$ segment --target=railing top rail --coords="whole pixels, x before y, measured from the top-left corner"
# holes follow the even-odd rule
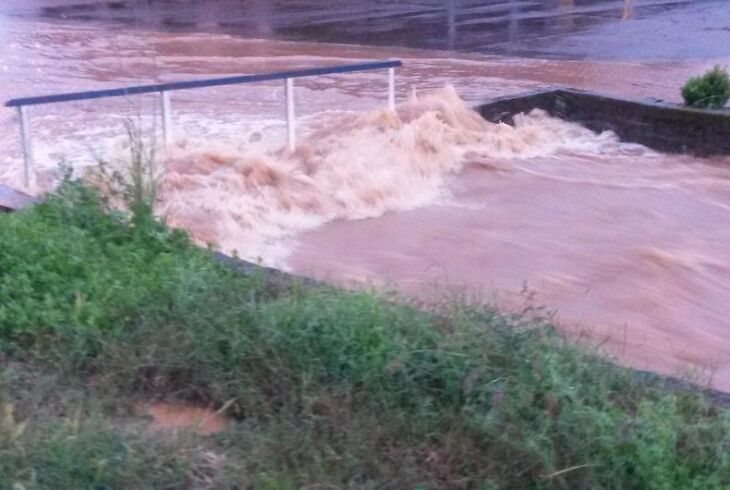
[[[353,64],[295,70],[262,74],[233,76],[218,78],[165,83],[150,85],[131,86],[122,88],[90,91],[68,93],[12,99],[5,103],[5,107],[14,107],[94,99],[109,97],[136,95],[169,91],[218,86],[260,82],[284,79],[347,73],[354,72],[398,67],[403,65],[400,60],[388,60]]]

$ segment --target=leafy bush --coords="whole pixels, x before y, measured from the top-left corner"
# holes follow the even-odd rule
[[[724,107],[730,98],[730,79],[726,70],[717,66],[700,77],[693,77],[686,83],[682,90],[683,97],[686,104],[693,107],[715,109],[719,109]]]
[[[66,425],[48,425],[23,435],[23,447],[8,439],[33,413],[22,413],[0,439],[0,454],[23,473],[0,473],[0,488],[8,488],[28,474],[58,467],[58,478],[48,488],[144,487],[131,477],[139,464],[147,468],[147,485],[173,487],[195,467],[195,454],[222,453],[227,464],[206,479],[217,488],[299,488],[307,486],[342,488],[723,488],[730,485],[730,414],[707,404],[699,394],[668,392],[660,381],[641,381],[629,371],[563,342],[546,319],[502,314],[490,308],[455,304],[427,314],[369,293],[350,293],[295,284],[273,291],[262,277],[237,275],[214,260],[211,252],[193,247],[182,232],[171,231],[155,219],[134,219],[109,210],[96,192],[76,183],[66,183],[57,195],[30,210],[0,217],[0,357],[9,363],[45,366],[63,382],[87,387],[90,397],[104,397],[120,408],[136,398],[170,398],[225,408],[238,423],[227,433],[195,450],[182,438],[157,458],[143,450],[144,441],[125,431],[92,429],[71,433]],[[35,389],[26,378],[0,376],[0,396]],[[96,460],[120,461],[94,480]],[[78,472],[68,467],[67,453],[79,455]],[[186,487],[206,487],[186,480]],[[42,404],[53,404],[46,393]]]

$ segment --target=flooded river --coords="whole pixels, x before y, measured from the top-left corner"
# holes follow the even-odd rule
[[[630,96],[678,100],[678,89],[688,76],[730,61],[730,9],[725,1],[465,1],[350,2],[163,1],[5,0],[0,7],[0,94],[3,98],[343,63],[394,57],[405,61],[398,73],[398,111],[386,111],[386,73],[370,72],[297,80],[298,148],[293,154],[284,147],[284,91],[281,82],[172,93],[176,144],[157,153],[165,168],[160,209],[173,224],[187,228],[199,242],[214,242],[227,252],[346,285],[385,284],[424,297],[457,289],[517,310],[530,303],[554,309],[562,330],[600,345],[629,365],[670,374],[689,369],[711,379],[715,387],[730,391],[730,265],[730,160],[668,156],[535,113],[521,118],[515,128],[486,123],[468,107],[491,97],[558,84]],[[155,95],[35,107],[31,111],[40,189],[50,188],[60,175],[59,161],[79,169],[126,158],[125,122],[159,135],[159,101]],[[19,187],[23,181],[16,112],[3,108],[0,112],[0,183]]]

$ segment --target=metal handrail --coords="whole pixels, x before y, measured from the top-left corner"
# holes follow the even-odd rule
[[[333,66],[261,74],[194,80],[100,90],[68,93],[22,98],[8,100],[4,105],[8,107],[14,107],[83,100],[120,96],[125,96],[209,87],[270,81],[316,76],[347,73],[401,67],[403,62],[397,60],[382,61]]]
[[[172,140],[172,118],[169,92],[190,89],[262,82],[277,80],[285,80],[288,145],[291,150],[295,150],[295,132],[294,79],[298,78],[384,69],[388,69],[388,105],[390,109],[395,109],[395,68],[403,66],[401,60],[388,60],[335,66],[304,69],[252,75],[246,75],[135,86],[111,89],[56,94],[12,99],[5,102],[5,107],[16,107],[19,111],[22,141],[25,161],[25,186],[32,189],[34,178],[30,120],[27,106],[104,98],[159,93],[161,97],[164,143],[169,144]]]

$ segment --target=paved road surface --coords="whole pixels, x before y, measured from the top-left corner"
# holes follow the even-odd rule
[[[41,0],[30,2],[24,0],[3,0],[0,13],[58,20],[90,22],[102,21],[169,31],[222,32],[241,36],[281,40],[312,41],[466,51],[501,55],[577,59],[679,59],[718,58],[730,56],[730,2],[724,0],[333,0]]]

